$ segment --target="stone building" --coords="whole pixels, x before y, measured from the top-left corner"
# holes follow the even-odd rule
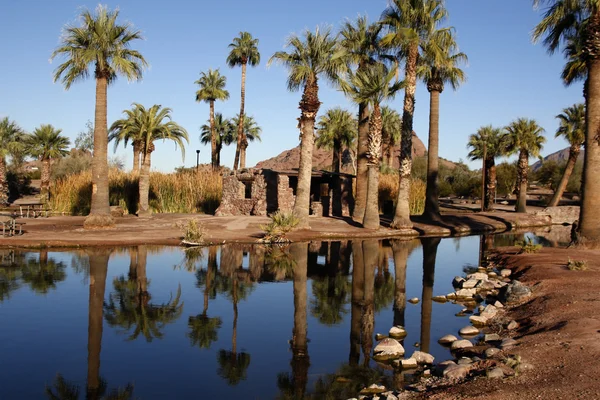
[[[260,216],[269,215],[279,210],[284,211],[291,211],[293,208],[298,180],[298,170],[279,171],[268,169],[246,169],[236,173],[230,173],[223,177],[223,192],[221,204],[214,215],[220,216],[243,215],[253,215]],[[313,171],[311,181],[311,215],[324,216],[350,216],[354,206],[354,201],[352,188],[354,175],[324,171]]]

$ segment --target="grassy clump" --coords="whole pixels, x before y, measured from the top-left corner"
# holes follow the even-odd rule
[[[587,261],[583,260],[571,260],[570,257],[567,264],[567,268],[572,271],[584,271],[588,269],[588,266]]]
[[[517,242],[516,245],[521,247],[520,248],[520,253],[529,253],[527,254],[535,253],[541,250],[543,246],[540,244],[534,244],[531,238],[525,238],[525,240],[521,242]]]
[[[411,179],[409,198],[410,215],[419,215],[424,213],[426,185],[421,179]],[[399,178],[397,174],[381,174],[379,180],[379,205],[383,207],[384,201],[396,201],[398,193],[399,182]]]
[[[187,243],[194,244],[201,244],[204,242],[206,235],[206,231],[201,221],[193,218],[186,223],[181,223],[177,226],[182,229],[183,235],[183,241]]]
[[[265,243],[287,243],[291,241],[285,236],[291,231],[297,227],[300,221],[296,215],[291,212],[285,212],[279,211],[271,216],[271,222],[266,225],[260,225],[265,234],[261,241]]]

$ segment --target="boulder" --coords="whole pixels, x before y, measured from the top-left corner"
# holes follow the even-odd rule
[[[509,269],[503,269],[500,271],[500,275],[503,277],[509,277],[512,273],[513,272]]]
[[[468,280],[463,282],[462,287],[464,289],[468,289],[475,288],[480,281],[476,279],[470,279]]]
[[[514,320],[513,320],[511,321],[510,321],[506,328],[509,330],[514,330],[518,328],[519,327],[519,323]]]
[[[486,358],[492,358],[500,352],[500,349],[492,347],[487,349],[486,348],[485,354],[484,352]]]
[[[502,350],[509,349],[515,346],[518,342],[515,340],[511,338],[507,338],[503,339],[500,345],[500,347]]]
[[[451,344],[459,339],[456,336],[452,335],[446,335],[444,336],[438,340],[438,343],[445,345]]]
[[[473,336],[479,334],[479,329],[473,326],[469,325],[460,329],[459,334],[462,336]]]
[[[388,336],[382,335],[384,334],[377,333],[375,337],[376,341],[379,341],[387,337]]]
[[[523,301],[529,298],[532,293],[530,289],[518,281],[516,280],[504,287],[500,295],[501,300],[505,303],[515,303]]]
[[[483,311],[480,315],[488,320],[493,318],[497,315],[498,311],[498,309],[493,305],[488,305]]]
[[[474,289],[461,289],[456,292],[456,297],[459,298],[471,298],[476,295],[477,291]]]
[[[411,357],[412,358],[401,360],[401,364],[403,369],[414,369],[418,367],[418,363],[417,360]]]
[[[459,349],[472,347],[474,345],[468,340],[456,340],[458,341],[453,342],[451,346],[451,350],[455,350]]]
[[[579,219],[579,212],[580,214],[579,206],[559,206],[555,207],[548,207],[540,211],[535,212],[535,216],[546,216],[550,217],[552,224],[558,224],[556,225],[567,224],[572,224]]]
[[[469,319],[475,326],[483,326],[487,325],[488,321],[488,319],[482,316],[470,316]]]
[[[390,338],[398,339],[402,339],[407,336],[407,333],[403,326],[394,326],[390,329],[389,334]]]
[[[465,280],[463,277],[457,276],[453,278],[452,284],[454,288],[462,288],[462,285]]]
[[[434,358],[431,354],[424,352],[418,351],[414,351],[414,352],[410,358],[414,359],[416,360],[418,364],[433,364],[434,360]]]
[[[447,296],[435,296],[431,299],[435,302],[442,303],[446,303],[448,301],[446,297]]]
[[[461,357],[458,361],[458,365],[471,365],[473,362],[471,358],[467,357]]]
[[[501,340],[500,336],[497,334],[487,334],[484,336],[484,340],[485,342],[489,342],[500,341]]]
[[[416,298],[412,298],[407,301],[412,304],[416,304],[419,303],[419,299],[415,297]]]
[[[464,379],[467,375],[470,369],[468,366],[462,365],[451,365],[444,369],[443,376],[450,379]]]
[[[378,361],[383,361],[395,359],[402,357],[404,355],[405,351],[403,347],[396,339],[390,338],[386,338],[379,342],[373,351],[374,355],[373,358]]]
[[[467,279],[484,280],[488,280],[488,274],[485,272],[478,272],[474,273],[467,275]]]
[[[497,301],[494,302],[496,303],[492,304],[497,308],[499,309],[504,307],[504,306],[501,302]]]
[[[486,376],[487,374],[487,378],[493,379],[500,378],[504,378],[505,375],[502,369],[497,367],[487,371]]]
[[[373,394],[377,394],[385,392],[386,390],[385,386],[381,385],[373,384],[366,388],[363,388],[360,392],[360,394],[366,395]]]

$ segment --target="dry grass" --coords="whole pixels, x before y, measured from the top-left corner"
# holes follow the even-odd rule
[[[222,189],[222,178],[219,173],[205,172],[197,172],[174,173],[168,174],[153,172],[150,176],[150,188],[149,203],[153,212],[166,213],[213,213],[220,204]],[[80,174],[71,175],[53,182],[51,188],[49,206],[53,211],[72,215],[87,215],[90,209],[91,201],[91,172],[87,171]],[[110,192],[109,197],[111,205],[121,205],[127,213],[133,214],[137,212],[138,196],[138,175],[115,170],[110,170],[109,175]]]
[[[412,179],[410,187],[409,203],[411,215],[419,215],[423,213],[425,204],[425,199],[426,185],[421,179]],[[379,204],[382,205],[384,201],[388,200],[395,201],[398,195],[399,179],[397,174],[381,174],[379,182]]]

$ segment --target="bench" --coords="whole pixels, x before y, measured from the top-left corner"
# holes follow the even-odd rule
[[[18,229],[18,234],[21,235],[23,234],[22,226],[26,223],[20,222],[16,222],[16,220],[9,216],[0,216],[0,224],[2,227],[2,236],[13,236],[17,234],[16,230]]]

